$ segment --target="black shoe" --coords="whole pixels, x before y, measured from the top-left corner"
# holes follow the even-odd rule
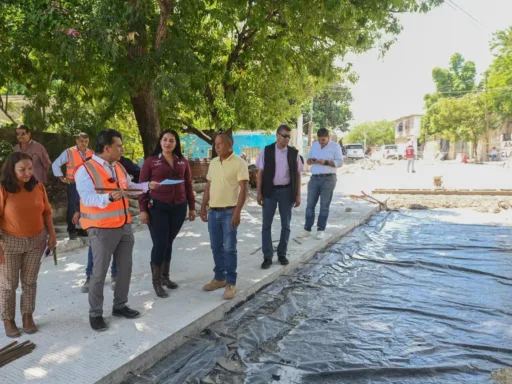
[[[114,316],[120,317],[124,317],[129,319],[133,319],[138,317],[140,316],[140,312],[129,308],[130,307],[126,306],[121,309],[113,309],[112,314]]]
[[[270,259],[264,259],[264,260],[261,266],[262,269],[269,269],[272,264],[272,260]]]
[[[78,235],[76,231],[70,231],[69,233],[68,231],[69,237],[69,239],[72,240],[77,239]]]
[[[289,264],[289,260],[285,257],[287,256],[282,256],[284,257],[279,257],[278,260],[281,264],[282,265],[287,265]]]
[[[90,323],[92,329],[98,331],[103,331],[107,329],[108,328],[102,316],[98,316],[96,317],[89,317]]]

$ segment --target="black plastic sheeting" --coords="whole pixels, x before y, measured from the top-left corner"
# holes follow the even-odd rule
[[[448,212],[400,212],[377,215],[366,225],[357,229],[324,253],[319,254],[294,275],[281,278],[174,353],[130,382],[171,384],[192,383],[235,383],[260,384],[274,383],[494,383],[490,373],[512,364],[512,227],[458,224],[449,220],[458,213]]]

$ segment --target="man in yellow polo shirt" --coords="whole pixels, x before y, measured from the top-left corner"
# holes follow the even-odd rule
[[[240,223],[241,212],[246,200],[249,176],[247,163],[233,152],[233,141],[231,137],[223,133],[215,137],[215,149],[218,156],[211,161],[207,176],[207,183],[201,208],[201,218],[204,222],[208,222],[208,228],[215,267],[214,272],[214,279],[202,288],[206,291],[211,291],[225,287],[224,299],[231,299],[236,295],[237,263],[237,229]]]

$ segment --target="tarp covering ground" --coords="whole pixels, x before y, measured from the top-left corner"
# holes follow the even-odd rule
[[[234,383],[265,384],[274,382],[287,383],[492,383],[491,374],[501,368],[512,366],[512,226],[465,224],[457,219],[458,212],[405,212],[376,215],[368,224],[357,229],[290,276],[283,276],[247,302],[147,371],[131,379],[130,383],[154,383],[171,384],[194,383]]]

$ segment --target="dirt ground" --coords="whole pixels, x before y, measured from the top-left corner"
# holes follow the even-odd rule
[[[472,208],[477,211],[484,213],[492,213],[497,214],[506,210],[512,210],[512,196],[498,196],[494,197],[490,196],[443,196],[421,195],[391,195],[387,201],[387,204],[390,209],[413,209],[418,210],[425,209],[448,208]],[[380,199],[377,194],[376,197]]]
[[[512,368],[503,368],[493,373],[492,376],[498,383],[499,384],[512,384]]]

